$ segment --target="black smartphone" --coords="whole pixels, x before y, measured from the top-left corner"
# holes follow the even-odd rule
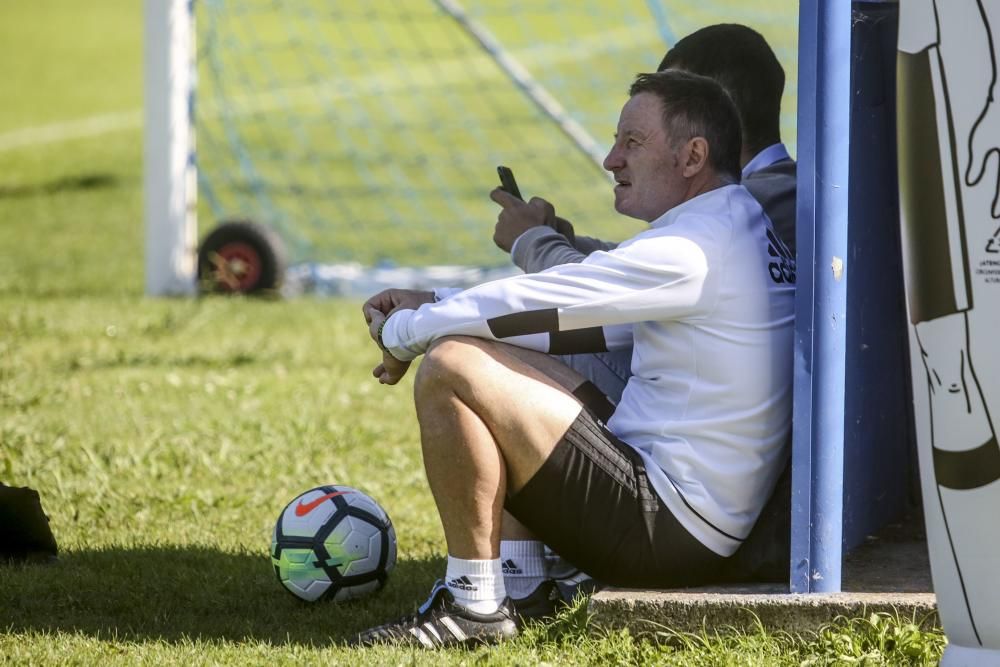
[[[505,166],[498,166],[497,169],[502,189],[514,196],[523,201],[523,199],[511,169]]]

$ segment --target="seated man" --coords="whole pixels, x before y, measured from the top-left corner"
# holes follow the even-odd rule
[[[742,134],[740,157],[742,183],[759,203],[774,227],[775,272],[793,266],[795,249],[796,166],[780,138],[780,115],[785,76],[781,64],[763,36],[745,25],[719,24],[702,28],[679,40],[663,57],[658,70],[679,69],[715,79],[730,93],[740,115]],[[590,252],[613,249],[617,244],[575,234],[572,224],[556,216],[553,207],[539,197],[532,208],[498,190],[491,196],[504,207],[494,231],[494,240],[525,273],[539,272],[560,264],[582,261]],[[730,578],[735,581],[766,580],[787,580],[790,521],[790,467],[768,504],[752,538],[730,565]],[[508,577],[507,588],[516,598],[531,592],[546,579],[557,581],[562,595],[569,598],[576,592],[575,584],[588,579],[563,558],[555,565],[538,567],[542,545],[507,516],[500,552]],[[632,351],[631,346],[602,353],[557,355],[560,360],[591,381],[583,390],[602,392],[610,400],[592,406],[599,416],[614,409],[631,375]]]
[[[383,384],[396,384],[416,356],[426,354],[415,381],[415,400],[426,472],[443,526],[449,554],[445,576],[416,614],[362,633],[358,643],[397,642],[430,647],[494,641],[517,634],[518,618],[506,593],[499,550],[503,509],[558,552],[604,582],[622,586],[668,587],[711,583],[747,535],[781,471],[791,418],[793,288],[769,272],[769,222],[756,200],[739,184],[740,119],[729,95],[714,80],[680,71],[638,75],[622,110],[614,144],[603,165],[615,175],[615,210],[650,223],[650,228],[608,252],[594,252],[583,261],[480,285],[433,303],[433,294],[389,290],[364,304],[372,336],[384,351],[373,373]],[[596,418],[568,388],[573,371],[548,355],[555,352],[595,351],[632,345],[634,372],[608,424]]]

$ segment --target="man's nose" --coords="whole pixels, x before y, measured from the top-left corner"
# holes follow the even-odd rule
[[[606,170],[611,171],[622,166],[622,162],[620,156],[617,146],[613,146],[605,158],[602,164]]]

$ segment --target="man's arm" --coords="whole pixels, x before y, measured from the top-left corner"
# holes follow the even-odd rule
[[[517,238],[512,249],[511,257],[514,264],[527,273],[537,273],[559,265],[581,262],[594,251],[610,251],[618,245],[590,237],[576,235],[572,242],[564,235],[549,227],[540,226],[529,229]]]
[[[501,206],[494,232],[494,243],[503,250],[512,254],[512,262],[527,273],[534,273],[564,264],[581,262],[586,256],[597,250],[610,250],[618,245],[590,237],[576,236],[571,222],[556,216],[552,203],[534,196],[528,204],[498,188],[491,192],[491,199]]]
[[[687,317],[701,312],[704,303],[711,303],[706,254],[693,240],[651,229],[613,252],[591,255],[585,262],[559,266],[540,274],[527,274],[487,283],[414,310],[399,310],[386,321],[382,336],[386,348],[397,359],[410,360],[423,353],[435,339],[451,335],[464,335],[503,341],[529,349],[558,354],[607,349],[609,338],[616,343],[626,341],[619,333],[629,329],[616,326],[613,336],[610,326]]]

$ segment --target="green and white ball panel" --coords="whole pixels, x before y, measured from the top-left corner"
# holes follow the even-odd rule
[[[286,506],[276,522],[271,545],[272,564],[279,580],[286,589],[301,599],[313,601],[323,598],[341,601],[363,596],[381,588],[396,562],[396,542],[394,530],[387,514],[376,502],[362,492],[346,486],[323,486],[303,493]]]
[[[337,524],[333,531],[324,541],[324,545],[342,576],[362,575],[374,571],[378,568],[382,550],[382,528],[357,517],[347,516]]]
[[[322,597],[331,586],[332,582],[322,569],[317,568],[314,563],[316,556],[311,546],[307,548],[285,548],[280,551],[280,558],[272,558],[272,562],[283,586],[297,596],[307,601],[315,601]],[[274,545],[271,552],[274,553]]]

